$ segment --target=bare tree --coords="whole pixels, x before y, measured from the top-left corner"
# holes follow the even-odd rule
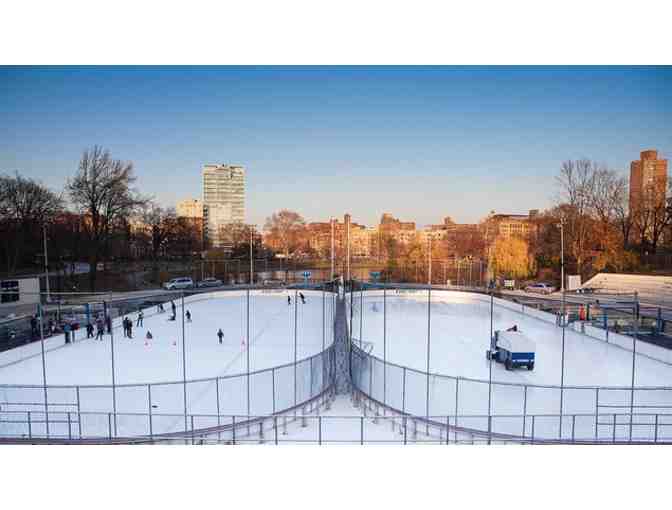
[[[14,177],[6,176],[0,176],[0,236],[2,240],[2,249],[8,274],[14,273],[20,264],[27,262],[24,258],[30,253],[40,250],[41,230],[43,226],[53,221],[54,216],[62,210],[63,205],[62,198],[41,184],[31,179],[23,177],[17,173]]]
[[[141,205],[146,201],[132,187],[135,180],[132,163],[112,159],[108,150],[95,146],[89,150],[85,150],[81,158],[77,172],[66,188],[72,202],[83,216],[84,231],[90,247],[90,261],[89,282],[91,292],[95,289],[98,262],[104,259],[109,250],[115,230]]]
[[[300,239],[302,231],[304,230],[305,223],[303,217],[298,213],[288,210],[282,210],[277,213],[273,213],[271,217],[267,218],[264,229],[267,233],[267,237],[271,242],[275,241],[283,250],[287,258],[289,256],[289,252],[295,248]]]
[[[569,251],[576,262],[578,272],[583,272],[584,264],[590,250],[589,239],[592,233],[591,228],[592,220],[590,216],[595,188],[596,174],[600,169],[599,165],[587,159],[572,161],[566,161],[562,164],[560,174],[557,178],[560,188],[559,204],[565,204],[569,207],[563,208],[566,224],[566,240]]]

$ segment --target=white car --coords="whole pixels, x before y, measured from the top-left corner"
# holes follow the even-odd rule
[[[546,294],[550,294],[555,291],[554,287],[548,284],[544,283],[535,283],[525,287],[525,292],[534,293]]]
[[[167,290],[171,290],[190,289],[194,287],[193,279],[186,277],[181,278],[175,278],[163,284],[163,288]]]

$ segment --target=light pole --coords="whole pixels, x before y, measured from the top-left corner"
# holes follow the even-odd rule
[[[564,216],[561,216],[560,226],[561,238],[561,308],[562,345],[561,358],[561,370],[560,393],[560,410],[559,433],[559,438],[562,438],[563,415],[564,385],[564,372],[565,350],[565,337],[566,321],[565,302],[564,279]]]
[[[431,287],[432,281],[432,239],[430,236],[428,239],[428,285],[430,285]]]
[[[564,216],[561,216],[559,225],[561,234],[561,291],[564,296],[564,258],[564,225],[565,221]],[[564,309],[563,312],[564,314]]]
[[[47,243],[47,239],[46,222],[43,225],[43,239],[44,257],[45,275],[46,303],[50,302],[50,294],[49,279],[48,264]]]
[[[251,225],[249,226],[250,232],[249,246],[250,250],[250,285],[252,285],[254,281],[253,257],[253,239],[255,227],[255,225]]]

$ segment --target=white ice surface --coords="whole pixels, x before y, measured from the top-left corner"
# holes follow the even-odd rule
[[[247,302],[245,293],[234,295],[222,293],[211,298],[203,295],[186,303],[185,308],[192,313],[192,322],[185,322],[186,370],[187,379],[207,378],[246,372]],[[124,338],[120,326],[120,319],[115,320],[114,337],[114,353],[116,384],[137,384],[182,380],[182,328],[180,299],[176,299],[177,321],[169,321],[170,305],[165,305],[165,314],[157,313],[154,307],[145,309],[144,327],[135,327],[137,314],[127,315],[134,321],[133,339]],[[292,306],[287,305],[287,293],[277,294],[250,293],[250,370],[253,371],[294,362],[294,323],[295,317],[294,294],[292,290]],[[105,333],[103,342],[85,338],[86,331],[79,329],[76,343],[52,350],[46,354],[47,385],[111,385],[111,336]],[[331,295],[326,295],[325,318],[326,334],[323,339],[323,310],[322,293],[305,291],[306,305],[299,303],[297,309],[297,359],[305,358],[321,351],[323,344],[330,345],[332,341],[331,314],[332,303]],[[37,355],[16,363],[0,368],[0,384],[42,384],[42,367],[41,356]],[[216,332],[220,327],[225,334],[220,346]],[[145,341],[146,331],[151,331],[154,339]],[[54,340],[63,344],[62,334]]]

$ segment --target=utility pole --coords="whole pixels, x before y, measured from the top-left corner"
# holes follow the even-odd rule
[[[254,282],[253,257],[253,241],[254,229],[254,225],[250,225],[250,259],[250,284],[251,286]]]
[[[46,303],[50,302],[50,294],[49,279],[48,264],[47,243],[47,239],[46,222],[43,226],[43,237],[44,257],[45,275]]]
[[[564,223],[565,221],[564,216],[561,216],[560,225],[559,223],[561,234],[561,291],[564,297],[565,284],[564,281],[565,281],[564,274]]]
[[[334,218],[330,218],[331,228],[331,275],[330,280],[334,280],[335,262],[335,225]]]
[[[428,285],[430,285],[431,287],[432,281],[432,239],[430,236],[428,239]]]

